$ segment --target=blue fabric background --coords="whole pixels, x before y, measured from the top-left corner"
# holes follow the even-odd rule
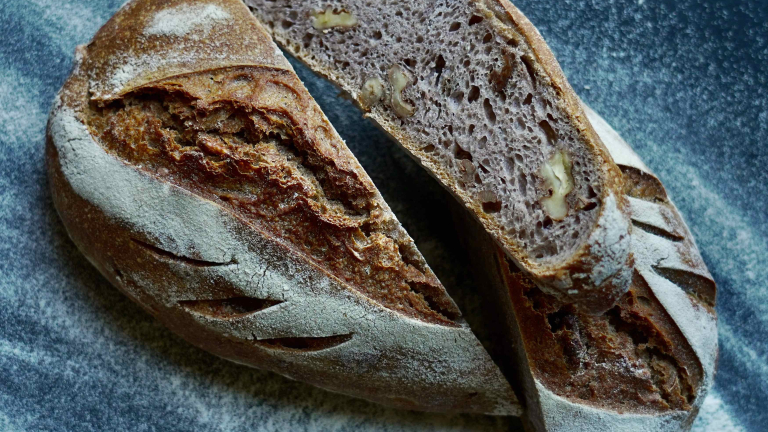
[[[71,244],[53,209],[45,175],[43,153],[45,124],[53,97],[69,73],[75,45],[85,43],[124,0],[4,0],[0,2],[0,430],[336,430],[517,430],[517,420],[476,416],[447,416],[396,411],[326,392],[267,373],[229,363],[185,344],[112,288]],[[768,198],[768,9],[764,0],[601,0],[540,2],[520,0],[515,3],[536,24],[552,48],[576,91],[626,138],[664,182],[694,232],[703,255],[719,285],[720,363],[715,389],[705,404],[695,430],[765,430],[768,420]],[[445,192],[347,102],[336,97],[336,90],[295,63],[300,76],[371,176],[466,314],[478,315],[477,299],[472,296],[472,279],[452,230]]]

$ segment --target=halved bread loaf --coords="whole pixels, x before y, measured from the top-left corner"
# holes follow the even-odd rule
[[[668,431],[689,428],[712,381],[717,357],[717,334],[714,307],[716,289],[685,224],[661,184],[619,136],[598,116],[582,105],[568,85],[546,45],[531,24],[506,0],[419,1],[409,2],[350,0],[331,2],[290,2],[286,0],[246,0],[255,15],[265,22],[277,41],[293,54],[346,91],[371,116],[471,210],[457,212],[473,264],[502,320],[498,327],[507,331],[501,341],[509,350],[507,367],[525,398],[527,422],[532,429],[544,431],[613,430]],[[575,272],[572,264],[592,260]]]
[[[230,360],[266,369],[331,390],[403,408],[437,411],[520,414],[513,392],[373,184],[261,26],[238,0],[135,0],[125,5],[96,35],[88,45],[78,48],[75,69],[60,93],[49,122],[47,156],[54,203],[73,241],[107,279],[187,341]]]
[[[330,2],[277,0],[246,0],[255,15],[266,24],[277,41],[293,54],[342,88],[384,129],[468,207],[518,267],[549,294],[592,312],[603,312],[628,290],[632,278],[627,202],[622,193],[621,174],[587,120],[581,106],[543,40],[527,19],[506,0],[421,0],[406,2],[379,0],[347,0]]]
[[[585,111],[627,179],[625,189],[632,213],[632,246],[635,257],[632,286],[612,308],[600,315],[585,314],[543,292],[510,261],[480,226],[461,211],[456,211],[456,219],[485,294],[493,298],[488,303],[498,307],[497,314],[504,317],[498,328],[503,330],[500,341],[508,357],[515,360],[505,367],[514,376],[526,403],[525,419],[532,431],[676,431],[689,429],[713,381],[717,358],[716,287],[683,220],[659,181],[611,127],[586,106]]]

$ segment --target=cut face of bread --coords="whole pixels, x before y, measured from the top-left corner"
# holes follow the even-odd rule
[[[690,427],[713,380],[717,354],[717,334],[715,308],[716,287],[683,220],[661,184],[623,140],[597,114],[585,107],[587,114],[626,176],[625,192],[631,202],[633,230],[632,248],[636,256],[631,287],[609,310],[599,315],[586,314],[542,291],[503,254],[473,221],[459,213],[457,219],[468,239],[466,243],[489,295],[494,297],[510,331],[505,335],[509,358],[516,358],[516,371],[527,405],[526,419],[535,431],[617,430],[668,431],[686,430]]]
[[[89,45],[79,48],[76,68],[60,94],[49,125],[48,160],[55,205],[71,237],[88,258],[113,283],[169,327],[194,344],[228,359],[273,371],[335,391],[409,409],[515,414],[520,410],[508,383],[469,329],[459,311],[371,181],[268,36],[239,0],[141,0],[128,3],[100,30]]]
[[[631,282],[627,203],[622,194],[621,174],[590,125],[551,53],[531,24],[507,0],[416,1],[404,2],[357,0],[327,3],[280,0],[246,0],[255,15],[266,23],[278,43],[346,91],[367,113],[469,208],[510,258],[548,294],[593,312],[604,311],[627,290]]]

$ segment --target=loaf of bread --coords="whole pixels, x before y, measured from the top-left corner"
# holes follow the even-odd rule
[[[512,263],[477,223],[460,211],[455,211],[457,224],[470,255],[483,291],[500,318],[498,344],[510,362],[505,368],[526,402],[525,421],[530,430],[556,432],[585,431],[629,431],[652,432],[689,430],[713,380],[718,352],[715,306],[716,287],[683,220],[658,179],[605,121],[585,106],[586,113],[625,176],[625,191],[632,213],[632,247],[635,257],[632,286],[611,309],[600,315],[585,314],[545,293]]]
[[[588,121],[581,106],[544,41],[527,19],[506,0],[416,0],[407,2],[380,0],[346,0],[330,2],[279,0],[245,0],[256,16],[266,25],[279,44],[348,93],[372,119],[391,135],[470,210],[517,266],[547,293],[590,312],[603,312],[627,291],[632,280],[628,204],[622,193],[621,174]]]
[[[536,431],[671,431],[689,428],[712,381],[717,357],[716,287],[683,220],[659,181],[623,140],[573,93],[543,40],[526,18],[506,0],[419,0],[411,2],[348,0],[331,3],[281,0],[246,0],[255,15],[265,22],[278,43],[350,94],[367,113],[469,208],[456,212],[473,265],[496,312],[503,335],[498,345],[507,348],[505,369],[525,401],[527,426]]]
[[[47,165],[56,209],[75,244],[111,283],[184,339],[219,356],[339,392],[398,407],[421,410],[519,415],[520,407],[507,381],[463,320],[461,314],[373,184],[261,26],[238,0],[136,0],[124,5],[87,45],[77,48],[75,69],[59,94],[48,125]]]

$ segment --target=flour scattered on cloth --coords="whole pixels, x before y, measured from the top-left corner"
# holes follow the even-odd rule
[[[702,405],[698,416],[692,428],[692,432],[706,432],[710,431],[727,432],[743,432],[744,430],[741,426],[735,423],[733,418],[729,414],[728,409],[716,391],[712,391],[707,397]]]
[[[228,12],[217,6],[212,4],[205,5],[196,5],[188,6],[184,5],[162,10],[156,14],[144,32],[145,35],[171,36],[190,36],[196,39],[207,35],[214,24],[228,20],[232,17]],[[189,35],[194,31],[198,33]]]
[[[5,77],[0,83],[0,132],[3,137],[3,142],[18,148],[27,144],[30,137],[34,133],[39,133],[41,126],[45,124],[47,113],[42,110],[36,100],[40,96],[35,89],[40,84],[12,68],[5,68],[0,65],[0,76]],[[18,92],[19,87],[29,89],[29,92]]]

